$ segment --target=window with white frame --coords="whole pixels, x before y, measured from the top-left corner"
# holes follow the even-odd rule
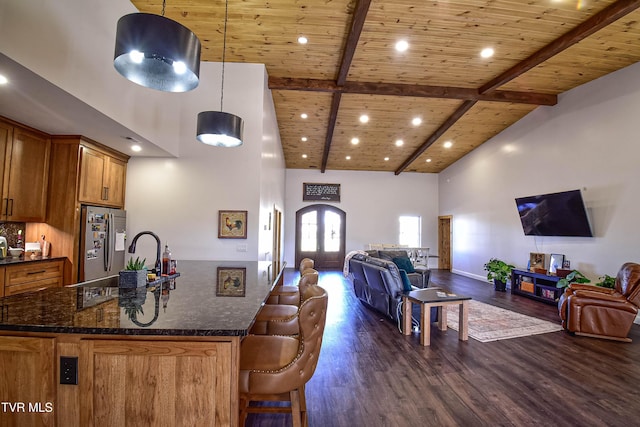
[[[399,244],[408,246],[409,247],[421,247],[421,220],[420,216],[399,216]]]

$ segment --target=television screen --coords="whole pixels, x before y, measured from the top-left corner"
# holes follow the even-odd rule
[[[589,237],[593,236],[589,220],[580,190],[562,192],[517,198],[516,203],[522,225],[525,235],[544,236],[566,236]]]

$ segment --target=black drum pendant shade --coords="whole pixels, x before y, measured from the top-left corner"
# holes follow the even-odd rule
[[[186,27],[168,18],[159,15],[144,13],[133,13],[122,17],[118,20],[114,58],[114,66],[119,73],[129,80],[142,86],[166,92],[184,92],[197,88],[199,81],[199,76],[201,45],[199,39]]]
[[[232,114],[219,111],[205,111],[199,113],[197,119],[197,139],[201,142],[208,145],[223,147],[236,147],[242,145],[243,133],[243,120],[239,117]]]

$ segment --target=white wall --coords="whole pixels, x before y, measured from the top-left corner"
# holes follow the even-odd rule
[[[170,245],[174,258],[197,260],[215,259],[224,260],[253,260],[264,259],[264,254],[259,255],[260,240],[266,237],[258,230],[263,230],[267,219],[261,212],[261,204],[283,204],[284,184],[284,165],[278,139],[273,134],[275,116],[272,101],[262,101],[268,90],[264,85],[266,69],[260,64],[226,64],[224,110],[239,116],[244,120],[244,144],[236,148],[224,148],[207,146],[196,141],[195,136],[197,114],[201,111],[219,109],[221,63],[203,63],[201,69],[201,88],[207,97],[188,94],[179,116],[174,119],[180,123],[179,157],[168,159],[134,157],[128,162],[126,204],[128,215],[128,233],[130,237],[143,230],[152,230]],[[218,210],[248,210],[247,239],[218,239]],[[145,238],[141,241],[135,255],[143,255],[149,259],[155,258],[154,240]],[[272,184],[273,190],[268,194],[262,195],[261,177]],[[272,142],[264,143],[268,137]]]
[[[497,257],[521,267],[526,266],[530,252],[562,253],[571,261],[571,267],[579,270],[593,280],[605,274],[615,275],[623,262],[630,261],[640,262],[639,246],[640,230],[637,224],[637,213],[640,209],[640,179],[638,131],[638,112],[640,108],[640,64],[636,64],[561,95],[557,106],[539,107],[526,117],[439,174],[439,202],[441,215],[453,215],[453,271],[476,277],[484,277],[483,264],[491,257]],[[540,237],[524,236],[514,201],[515,197],[562,191],[581,188],[592,220],[593,238]]]
[[[335,206],[346,212],[346,251],[364,249],[370,243],[398,243],[399,225],[398,217],[402,215],[419,215],[422,219],[422,246],[432,248],[431,253],[436,253],[437,243],[438,189],[437,175],[433,174],[403,173],[397,176],[389,172],[333,171],[320,172],[316,170],[286,169],[285,253],[285,259],[288,265],[293,265],[295,257],[295,215],[298,210],[314,203],[302,201],[303,183],[335,183],[341,185],[341,201],[337,203],[326,203]]]

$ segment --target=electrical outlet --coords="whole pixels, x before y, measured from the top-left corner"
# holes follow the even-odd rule
[[[60,357],[60,384],[78,385],[78,357]]]

